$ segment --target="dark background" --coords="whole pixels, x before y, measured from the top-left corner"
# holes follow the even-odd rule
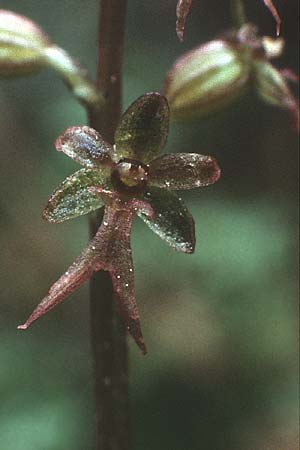
[[[197,248],[193,256],[175,253],[137,220],[134,226],[133,245],[136,274],[137,297],[149,353],[144,359],[131,340],[131,397],[136,450],[296,450],[298,446],[298,317],[297,302],[298,280],[298,158],[297,137],[285,112],[266,106],[252,93],[225,111],[207,119],[184,125],[172,125],[167,151],[189,151],[215,155],[222,168],[222,178],[215,186],[183,195],[197,224]],[[33,77],[0,82],[1,141],[0,204],[1,249],[0,258],[0,450],[92,450],[94,439],[93,385],[90,352],[88,287],[84,286],[66,302],[33,325],[29,331],[23,333],[15,331],[58,277],[83,248],[88,238],[87,217],[56,226],[42,222],[41,213],[52,190],[69,174],[78,169],[74,162],[54,150],[53,141],[68,126],[87,123],[84,110],[76,103],[55,73],[45,71]],[[161,90],[164,75],[178,56],[195,45],[209,40],[230,26],[229,0],[195,0],[187,23],[186,40],[180,45],[174,31],[175,0],[130,0],[129,5],[125,58],[124,108],[145,91]],[[0,6],[28,16],[43,26],[55,42],[77,57],[94,73],[96,51],[97,1],[5,0]],[[283,21],[282,34],[287,44],[284,56],[274,63],[279,67],[290,67],[298,72],[298,0],[276,0]],[[266,35],[275,36],[275,23],[261,0],[247,0],[247,13]]]

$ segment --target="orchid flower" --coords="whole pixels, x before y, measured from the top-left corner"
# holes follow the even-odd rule
[[[195,236],[193,219],[182,201],[173,191],[189,189],[209,185],[217,181],[220,175],[220,169],[214,158],[193,153],[185,153],[158,155],[166,143],[169,125],[169,108],[166,98],[157,93],[148,93],[137,99],[123,115],[115,134],[115,145],[108,144],[97,131],[86,126],[68,128],[55,142],[56,150],[61,151],[84,167],[67,178],[52,194],[43,213],[43,218],[52,223],[59,223],[86,214],[104,206],[103,220],[95,236],[75,261],[51,288],[47,294],[28,319],[19,329],[27,329],[30,324],[62,301],[99,270],[104,270],[110,273],[116,300],[126,326],[143,353],[146,353],[134,291],[134,273],[130,237],[133,220],[136,214],[162,239],[176,250],[187,253],[193,253],[195,246]]]

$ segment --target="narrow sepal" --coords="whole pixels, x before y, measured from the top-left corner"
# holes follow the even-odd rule
[[[294,97],[286,81],[286,76],[274,67],[269,62],[257,60],[254,65],[255,73],[255,84],[258,93],[265,102],[287,110],[292,114],[294,127],[299,131],[299,102]]]
[[[213,157],[190,153],[174,153],[170,154],[167,154],[152,161],[149,166],[149,185],[176,190],[189,189],[209,185],[214,183],[220,178],[220,169],[217,162]]]
[[[54,223],[58,223],[86,214],[103,206],[104,202],[102,198],[94,192],[90,190],[91,187],[100,186],[108,190],[111,188],[110,175],[109,169],[104,168],[100,170],[82,169],[70,176],[53,192],[43,213],[43,218],[48,221]]]
[[[178,0],[176,11],[177,20],[176,23],[176,29],[177,35],[180,41],[183,41],[184,37],[185,24],[186,18],[189,13],[192,4],[192,0]]]
[[[193,219],[183,202],[177,195],[170,191],[154,187],[150,187],[144,195],[144,198],[153,208],[155,215],[152,220],[140,211],[138,214],[149,227],[153,231],[163,240],[176,250],[186,253],[193,253],[195,246],[195,229]]]
[[[83,166],[90,168],[98,168],[104,165],[111,165],[111,158],[112,146],[103,139],[97,131],[87,126],[74,126],[76,127],[71,127],[65,130],[63,134],[56,140],[55,145],[56,149],[63,152],[68,156]]]
[[[116,151],[118,159],[125,158],[129,158],[138,160],[147,163],[155,157],[165,145],[167,138],[169,126],[169,108],[166,98],[158,93],[147,93],[136,100],[127,110],[123,115],[115,134],[115,139]]]

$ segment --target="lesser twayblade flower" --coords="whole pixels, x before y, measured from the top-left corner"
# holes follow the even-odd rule
[[[175,249],[187,253],[193,253],[195,245],[194,222],[181,199],[172,190],[190,189],[214,183],[219,178],[220,170],[214,158],[191,153],[168,154],[156,157],[166,143],[169,124],[169,110],[167,100],[159,93],[148,93],[137,99],[123,115],[115,134],[115,145],[113,146],[104,141],[98,132],[86,126],[68,128],[56,141],[56,150],[61,151],[85,167],[66,179],[52,194],[42,216],[49,222],[58,223],[88,213],[105,205],[103,221],[95,236],[80,255],[64,274],[51,288],[48,294],[35,309],[24,325],[17,327],[25,330],[31,323],[63,300],[97,271],[104,270],[110,273],[117,302],[125,324],[143,353],[146,349],[141,330],[134,289],[134,277],[130,241],[132,223],[136,213],[159,236]]]

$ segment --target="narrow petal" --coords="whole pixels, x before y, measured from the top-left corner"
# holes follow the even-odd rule
[[[115,136],[116,151],[119,159],[124,158],[129,158],[138,160],[147,163],[153,159],[165,145],[167,139],[169,124],[169,109],[167,101],[165,97],[158,93],[147,93],[136,100],[123,115],[120,123],[116,131]]]
[[[66,179],[54,192],[50,198],[46,207],[43,213],[43,218],[48,221],[54,223],[59,223],[88,213],[101,207],[104,203],[102,198],[96,193],[91,191],[90,188],[96,186],[100,186],[107,189],[111,189],[110,176],[110,170],[106,168],[100,169],[102,170],[81,169]]]
[[[183,41],[184,35],[185,24],[186,18],[189,13],[192,4],[192,0],[178,0],[176,11],[177,18],[176,25],[176,29],[177,35],[180,41]]]
[[[190,189],[198,187],[205,186],[212,184],[218,180],[220,176],[220,169],[217,162],[213,157],[190,153],[167,154],[152,161],[149,166],[149,185],[171,189],[175,190]]]
[[[94,271],[93,262],[96,254],[95,250],[95,246],[91,243],[59,279],[50,289],[47,296],[41,301],[27,320],[23,325],[18,326],[18,329],[25,330],[36,320],[60,303],[86,281],[91,277]]]
[[[95,168],[105,165],[111,165],[111,157],[112,147],[109,143],[105,142],[99,133],[93,129],[86,126],[77,126],[66,129],[64,133],[56,140],[55,145],[56,149],[63,152],[68,156],[83,166],[90,168]]]
[[[145,200],[151,205],[155,213],[153,220],[140,211],[138,214],[149,227],[153,231],[163,240],[176,250],[186,253],[193,253],[195,246],[195,236],[194,221],[183,202],[177,195],[167,190],[154,187],[151,187],[144,196]]]

